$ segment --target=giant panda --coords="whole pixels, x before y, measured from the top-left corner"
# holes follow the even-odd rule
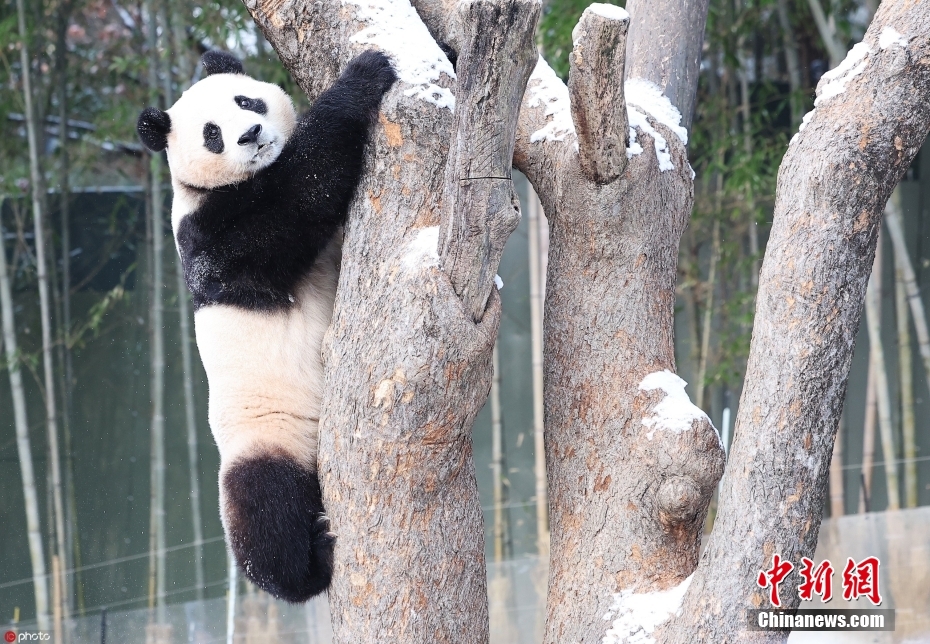
[[[299,120],[291,100],[280,87],[245,76],[241,62],[229,53],[211,51],[201,57],[206,77],[190,87],[168,111],[147,107],[138,118],[137,133],[151,151],[167,150],[173,193],[171,221],[185,279],[193,300],[196,340],[209,384],[209,423],[220,453],[220,512],[227,543],[242,571],[260,588],[289,602],[301,602],[326,590],[331,579],[333,538],[325,517],[317,471],[318,427],[323,385],[320,342],[331,320],[340,264],[341,230],[363,169],[363,153],[382,98],[397,78],[390,60],[379,52],[367,51],[352,60],[338,79]]]

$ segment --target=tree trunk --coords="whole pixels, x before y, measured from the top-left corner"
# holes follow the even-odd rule
[[[704,517],[723,465],[723,449],[707,417],[687,401],[682,382],[665,369],[674,370],[672,330],[678,242],[691,209],[693,175],[685,155],[686,133],[675,110],[661,94],[676,96],[681,113],[691,116],[707,2],[641,4],[631,0],[632,24],[629,47],[624,46],[629,18],[622,9],[599,6],[587,9],[575,31],[569,92],[542,59],[532,75],[521,109],[514,164],[527,175],[541,199],[551,227],[545,322],[546,451],[552,540],[546,642],[600,642],[606,627],[604,620],[616,591],[664,589],[681,582],[695,567]],[[430,24],[437,39],[453,38],[458,26],[452,15]],[[442,0],[417,0],[421,16],[441,11]],[[635,52],[634,72],[621,73],[626,50]],[[685,410],[679,423],[662,415],[669,407]],[[680,51],[681,64],[664,61],[669,51]],[[655,34],[675,46],[655,47]]]
[[[14,308],[10,275],[7,268],[3,227],[0,221],[0,312],[2,316],[3,341],[9,375],[16,432],[17,448],[23,488],[27,534],[33,578],[37,626],[40,631],[48,631],[50,627],[48,609],[49,599],[44,550],[42,542],[39,505],[37,496],[24,388],[20,368],[14,317]],[[0,213],[4,200],[0,197]]]
[[[793,139],[780,169],[773,227],[761,274],[753,338],[730,461],[723,483],[720,506],[713,532],[684,600],[681,613],[667,628],[669,642],[785,641],[787,634],[745,631],[745,609],[768,606],[768,592],[756,584],[757,574],[769,565],[775,553],[798,566],[801,556],[812,557],[818,536],[831,451],[842,407],[854,344],[883,209],[892,190],[922,145],[930,126],[930,4],[898,0],[884,0],[862,43],[850,53],[854,64],[822,78],[815,109],[802,132]],[[797,586],[782,584],[781,595],[785,608],[798,606]]]
[[[247,0],[247,7],[282,59],[311,98],[330,83],[350,55],[374,44],[392,56],[401,81],[383,100],[366,173],[349,214],[333,322],[323,346],[326,397],[321,414],[319,466],[325,504],[336,537],[335,572],[329,595],[337,642],[488,642],[488,618],[482,518],[471,451],[471,426],[491,387],[493,347],[499,322],[500,300],[492,287],[501,249],[518,219],[509,173],[517,111],[535,56],[533,37],[540,6],[534,2],[470,2],[459,6],[462,22],[453,115],[452,68],[406,0],[387,0],[377,5],[298,2],[283,6]]]
[[[681,126],[690,129],[696,96],[706,21],[710,0],[627,0],[627,9],[631,16],[630,30],[631,36],[627,43],[626,58],[627,62],[626,79],[637,78],[649,80],[661,88],[663,94],[681,112]]]

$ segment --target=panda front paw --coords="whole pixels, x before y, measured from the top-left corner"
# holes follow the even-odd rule
[[[399,78],[389,58],[384,53],[373,50],[367,50],[353,59],[349,62],[343,75],[347,78],[351,78],[362,82],[378,104],[383,96]]]
[[[248,578],[265,591],[280,599],[294,603],[304,602],[326,590],[332,578],[332,558],[335,536],[329,532],[329,520],[323,513],[321,493],[317,475],[303,468],[287,455],[275,454],[251,457],[237,462],[223,475],[224,515],[228,541],[237,562]]]

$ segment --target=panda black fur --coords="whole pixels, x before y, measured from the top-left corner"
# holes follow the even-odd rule
[[[298,120],[291,101],[279,87],[247,77],[238,58],[219,52],[207,52],[201,60],[208,76],[190,88],[167,112],[149,107],[140,114],[137,129],[142,142],[155,152],[166,148],[173,186],[172,225],[186,280],[193,297],[197,343],[208,378],[210,425],[221,455],[220,509],[229,547],[246,576],[269,593],[292,602],[302,602],[326,589],[331,579],[333,536],[328,531],[317,472],[317,437],[322,385],[321,342],[331,319],[340,262],[341,229],[363,169],[363,153],[383,95],[397,79],[389,60],[382,53],[367,51],[351,61],[335,84]]]

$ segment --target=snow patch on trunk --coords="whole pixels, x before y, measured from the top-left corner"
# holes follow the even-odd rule
[[[690,430],[694,421],[705,419],[710,423],[708,416],[699,408],[693,404],[685,390],[687,382],[668,370],[658,372],[654,372],[646,376],[639,385],[640,390],[649,391],[660,389],[666,393],[665,398],[653,408],[653,415],[642,418],[642,424],[652,430],[647,433],[647,439],[652,440],[657,429],[661,429],[678,433]]]
[[[881,33],[879,39],[879,47],[883,50],[887,49],[893,46],[898,46],[906,49],[908,43],[908,39],[891,26],[886,26]]]
[[[426,27],[408,0],[343,0],[343,4],[356,6],[356,19],[366,22],[368,26],[351,37],[350,42],[372,45],[390,55],[400,80],[411,86],[403,92],[405,96],[412,96],[454,112],[455,98],[451,90],[435,84],[443,73],[452,78],[456,77],[454,68],[429,33]]]
[[[424,266],[429,266],[438,265],[439,258],[438,251],[438,244],[439,226],[433,226],[420,229],[416,232],[416,237],[408,244],[407,249],[402,258],[403,265],[409,269],[415,269]]]
[[[819,106],[828,100],[845,92],[847,84],[864,70],[868,63],[868,57],[872,52],[871,47],[864,42],[860,42],[851,49],[844,60],[835,68],[825,73],[822,77],[818,89],[818,94],[815,100],[815,107]]]
[[[608,19],[621,21],[630,19],[630,15],[624,8],[614,5],[599,3],[593,3],[584,11],[593,13]]]
[[[643,593],[635,593],[631,590],[626,590],[613,594],[613,604],[604,617],[606,621],[614,620],[602,640],[602,644],[654,644],[653,632],[674,614],[679,614],[684,595],[693,579],[693,574],[679,584],[666,590]]]
[[[546,141],[563,141],[566,135],[575,135],[574,124],[571,115],[569,93],[566,85],[562,82],[544,59],[540,56],[529,80],[527,90],[529,97],[527,104],[530,107],[545,107],[545,115],[548,120],[544,127],[531,134],[530,139],[531,143]]]
[[[681,124],[681,114],[662,92],[661,88],[648,80],[635,78],[626,81],[624,89],[630,129],[630,145],[627,149],[627,157],[631,158],[643,152],[642,146],[637,139],[637,129],[652,137],[661,172],[674,169],[667,141],[649,122],[647,116],[669,128],[687,146],[688,132]]]

